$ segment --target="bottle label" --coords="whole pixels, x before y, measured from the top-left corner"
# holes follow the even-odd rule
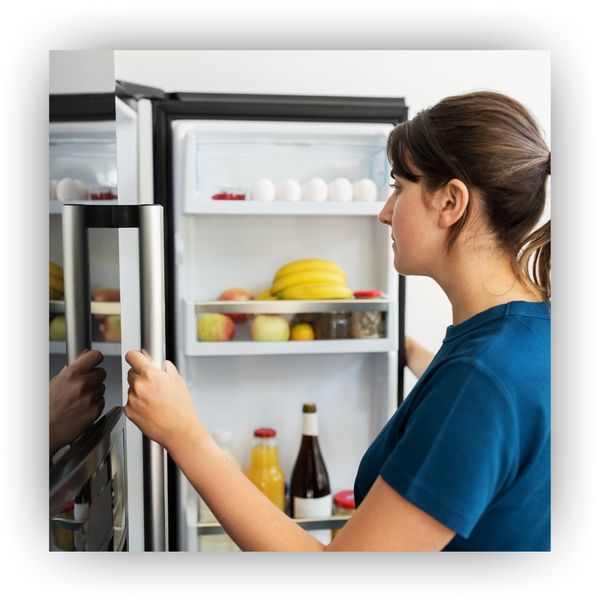
[[[293,512],[294,516],[300,518],[323,517],[328,517],[332,515],[332,498],[331,493],[327,495],[319,498],[307,498],[293,497]]]
[[[295,517],[302,518],[330,517],[332,514],[332,494],[327,495],[319,498],[307,498],[293,497],[293,513]],[[327,529],[321,530],[311,530],[307,532],[324,544],[329,544],[331,541],[331,530]]]
[[[302,431],[303,435],[316,436],[318,435],[318,417],[317,413],[303,413],[303,424]]]

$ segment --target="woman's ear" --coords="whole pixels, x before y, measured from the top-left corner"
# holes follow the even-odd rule
[[[451,180],[435,194],[434,201],[434,205],[438,212],[438,226],[445,229],[449,228],[457,222],[462,217],[466,210],[470,199],[469,191],[466,185],[460,180],[455,178]]]

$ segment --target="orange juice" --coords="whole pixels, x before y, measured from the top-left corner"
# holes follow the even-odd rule
[[[283,511],[285,507],[284,486],[284,475],[278,460],[278,450],[276,442],[276,430],[269,428],[261,428],[254,431],[254,440],[251,455],[250,465],[246,473],[247,476],[257,488],[261,490],[271,501]]]

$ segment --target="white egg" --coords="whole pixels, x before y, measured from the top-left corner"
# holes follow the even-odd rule
[[[346,178],[339,177],[329,182],[328,187],[328,195],[330,200],[334,201],[347,202],[352,200],[353,192],[352,183]]]
[[[378,193],[377,187],[374,181],[368,178],[363,178],[353,183],[354,201],[372,202],[377,201]]]
[[[324,201],[327,199],[328,191],[327,183],[321,178],[315,177],[304,183],[302,187],[302,199],[310,201]]]
[[[299,201],[302,195],[302,190],[300,184],[296,180],[292,179],[285,179],[278,185],[277,190],[277,200],[284,201],[292,202]]]
[[[52,200],[56,200],[57,198],[56,191],[57,181],[53,179],[49,181],[49,199]]]
[[[67,177],[60,180],[57,185],[56,190],[56,195],[58,200],[63,201],[70,201],[79,199],[80,188],[76,181]]]
[[[79,189],[78,199],[83,200],[87,200],[88,198],[89,191],[87,186],[82,180],[76,179],[75,182],[77,185]]]
[[[252,200],[259,201],[273,201],[276,195],[276,191],[275,186],[272,181],[266,178],[259,178],[255,183],[253,187],[252,194]]]

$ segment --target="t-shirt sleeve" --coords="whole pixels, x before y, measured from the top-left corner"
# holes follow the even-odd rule
[[[455,360],[442,365],[425,384],[421,401],[412,414],[400,439],[380,470],[380,474],[385,481],[407,500],[463,537],[468,537],[480,517],[502,486],[515,471],[517,462],[518,440],[516,421],[508,392],[496,375],[474,361]]]

